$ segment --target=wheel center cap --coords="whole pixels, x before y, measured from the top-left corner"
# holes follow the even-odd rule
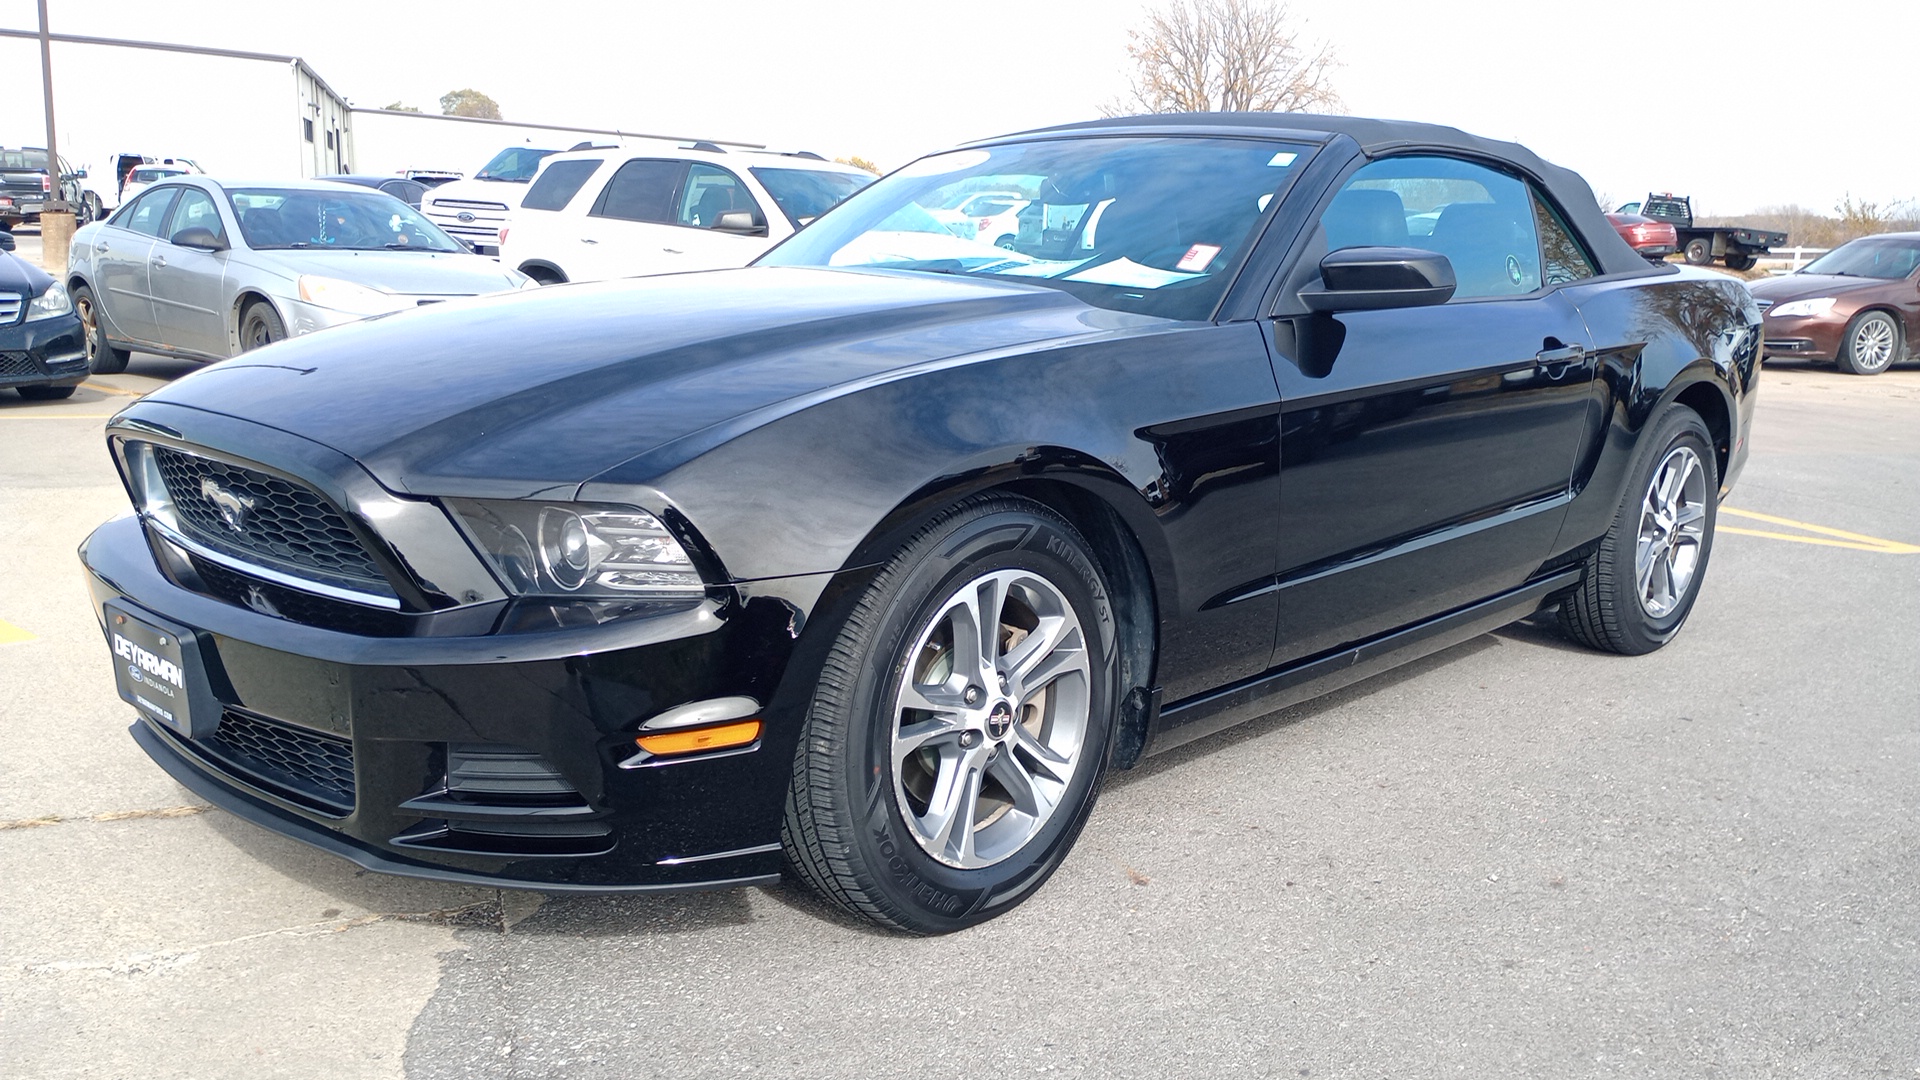
[[[990,736],[996,739],[1002,739],[1011,728],[1013,721],[1012,709],[1007,701],[1000,701],[994,706],[987,719],[987,729]]]

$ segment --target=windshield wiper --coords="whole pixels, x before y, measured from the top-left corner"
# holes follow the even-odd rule
[[[385,244],[384,248],[388,250],[404,250],[419,251],[431,253],[451,253],[451,249],[441,249],[419,244],[393,242]]]

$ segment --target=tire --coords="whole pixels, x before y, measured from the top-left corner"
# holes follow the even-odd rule
[[[20,386],[15,388],[23,399],[34,401],[60,400],[72,397],[77,388],[73,386]]]
[[[1570,637],[1593,648],[1626,655],[1642,655],[1662,647],[1680,631],[1696,599],[1708,565],[1717,518],[1719,480],[1711,437],[1699,415],[1683,405],[1670,406],[1643,438],[1648,451],[1639,464],[1608,532],[1585,566],[1581,583],[1560,608],[1562,628]]]
[[[83,201],[87,222],[99,221],[104,214],[104,208],[98,195],[89,191],[84,197]]]
[[[282,319],[268,302],[256,299],[243,310],[240,325],[240,352],[246,352],[285,339],[287,335]]]
[[[1885,312],[1869,311],[1857,315],[1847,326],[1836,359],[1837,368],[1845,373],[1867,376],[1879,374],[1889,369],[1902,352],[1901,334],[1897,322]]]
[[[88,285],[77,285],[71,292],[72,303],[81,320],[90,372],[94,374],[116,374],[125,371],[130,359],[130,351],[113,347],[107,340],[100,322],[98,305]]]
[[[1753,268],[1757,264],[1757,259],[1754,255],[1747,253],[1729,253],[1722,259],[1728,269],[1744,272]]]
[[[995,242],[995,246],[1001,249],[1008,250],[1014,250],[1015,246],[1015,236],[1008,234],[997,238]]]
[[[1688,241],[1683,248],[1685,261],[1689,264],[1700,266],[1710,265],[1713,261],[1711,240],[1704,237],[1697,237]]]
[[[1065,858],[1089,815],[1107,764],[1119,698],[1114,615],[1102,572],[1074,526],[1041,505],[1013,497],[981,495],[940,514],[894,554],[838,625],[805,721],[787,798],[781,838],[791,870],[828,900],[865,921],[916,934],[947,933],[984,921],[1012,908],[1037,888]],[[967,650],[968,631],[983,604],[999,614],[992,648]]]

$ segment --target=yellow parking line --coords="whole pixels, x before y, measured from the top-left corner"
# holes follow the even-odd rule
[[[126,396],[143,397],[148,391],[137,391],[124,389],[93,381],[85,381],[81,385],[88,388]]]
[[[35,636],[23,629],[0,619],[0,644],[22,643],[36,640]]]
[[[1920,546],[1865,535],[1756,512],[1746,511],[1722,506],[1720,513],[1800,530],[1818,535],[1811,536],[1725,526],[1718,531],[1823,546],[1831,546],[1887,554],[1920,554]]]

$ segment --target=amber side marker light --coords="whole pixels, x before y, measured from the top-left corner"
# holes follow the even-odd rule
[[[689,730],[680,730],[641,735],[635,740],[639,748],[650,754],[663,756],[721,749],[746,745],[756,741],[760,735],[762,723],[758,718],[715,726]]]

